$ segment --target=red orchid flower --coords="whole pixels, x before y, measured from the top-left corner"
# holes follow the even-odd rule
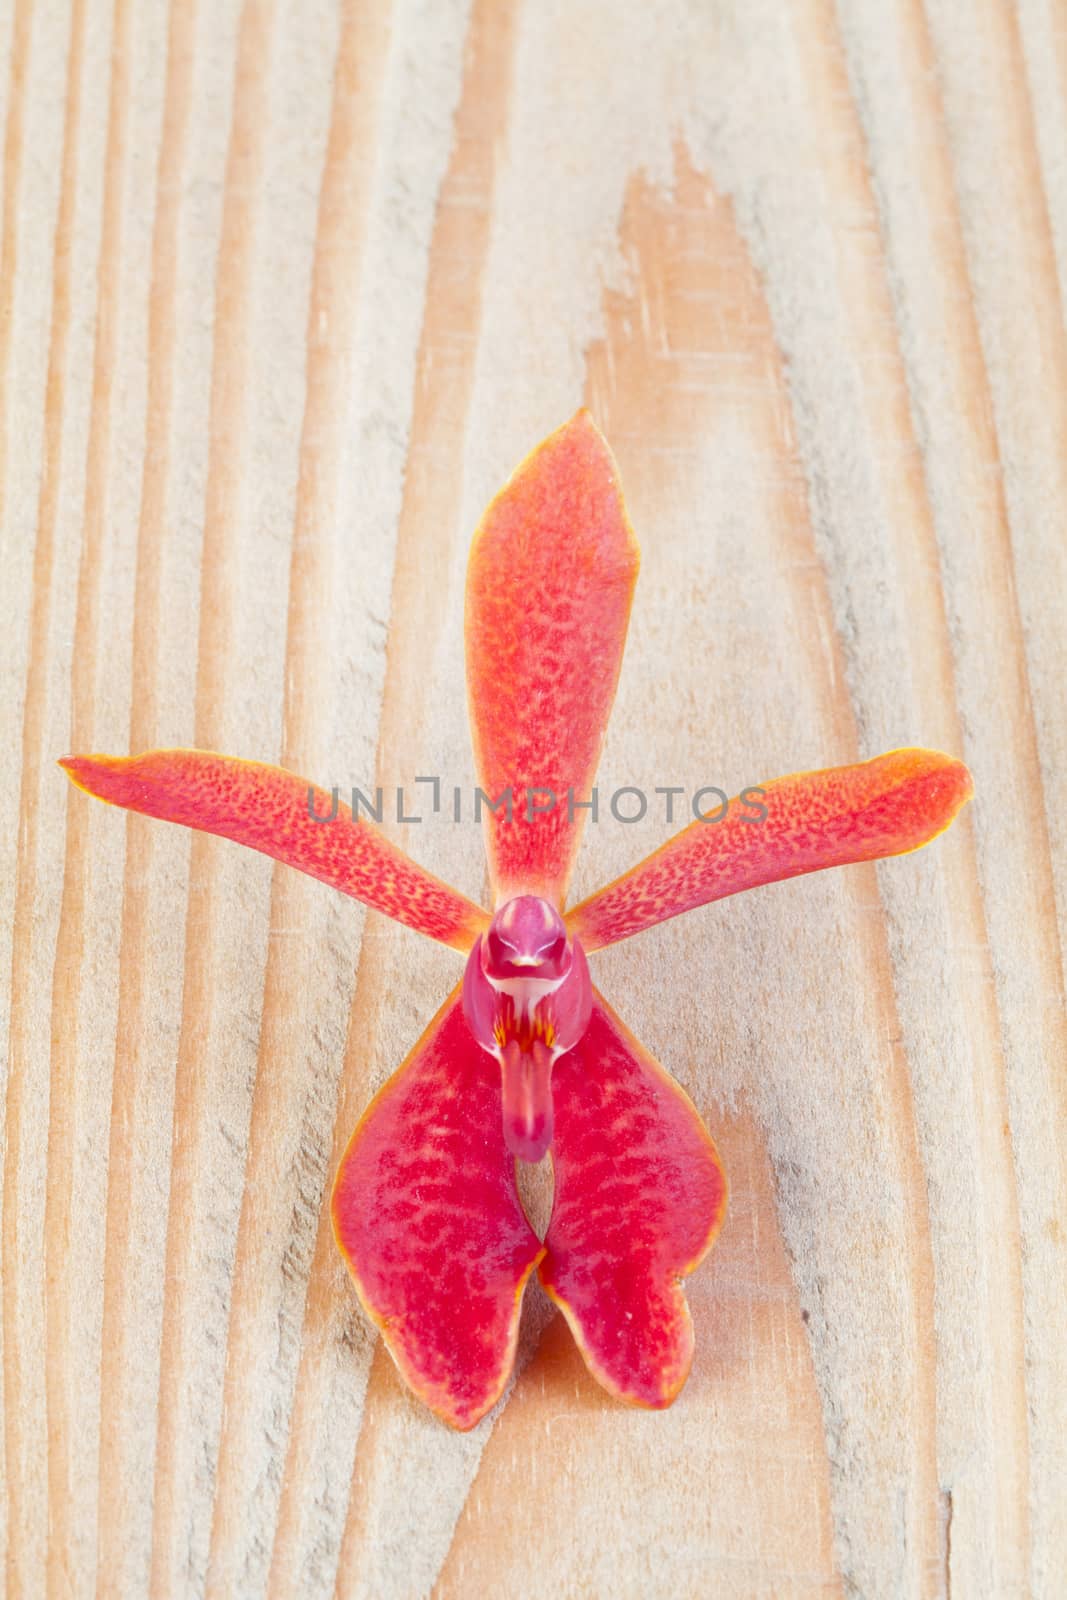
[[[332,1197],[335,1234],[363,1303],[412,1389],[444,1420],[461,1429],[472,1427],[501,1396],[513,1364],[523,1289],[533,1269],[566,1316],[590,1371],[609,1391],[631,1404],[662,1408],[677,1396],[690,1367],[694,1336],[681,1282],[708,1252],[724,1217],[727,1183],[714,1146],[689,1098],[629,1033],[591,983],[585,955],[696,907],[749,888],[820,869],[912,851],[944,831],[973,790],[963,763],[924,749],[899,750],[853,766],[794,775],[761,786],[761,808],[733,800],[718,821],[701,817],[632,870],[564,914],[565,897],[590,790],[618,677],[639,556],[610,451],[584,410],[528,457],[489,508],[475,537],[467,570],[466,643],[470,719],[479,784],[496,807],[485,815],[493,916],[413,863],[368,823],[286,770],[195,750],[156,751],[135,757],[79,756],[61,762],[77,786],[106,801],[248,844],[467,954],[467,970],[407,1059],[369,1105],[341,1162]],[[515,1187],[515,1157],[534,1162],[551,1149],[555,1204],[543,1243],[526,1218]]]

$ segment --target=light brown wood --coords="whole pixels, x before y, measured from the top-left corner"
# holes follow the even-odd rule
[[[634,8],[597,0],[113,0],[0,3],[0,521],[3,564],[0,949],[6,1052],[0,1265],[2,1549],[10,1595],[529,1596],[1060,1596],[1067,1571],[1067,1012],[1064,982],[1067,738],[1067,21],[1057,0],[654,0]],[[779,886],[705,910],[593,959],[604,991],[699,1105],[729,1164],[733,1201],[720,1245],[688,1285],[698,1347],[689,1386],[667,1414],[621,1410],[589,1379],[563,1322],[530,1290],[513,1390],[470,1436],[452,1435],[411,1399],[356,1303],[328,1226],[328,1184],[355,1120],[458,976],[458,959],[261,857],[89,803],[53,765],[65,751],[198,743],[385,792],[427,773],[472,792],[460,636],[465,551],[481,507],[527,449],[585,401],[619,459],[644,563],[600,787],[745,783],[917,742],[960,753],[975,772],[976,801],[949,835],[920,855]],[[469,894],[486,892],[480,837],[446,811],[392,837]],[[669,832],[655,805],[640,824],[588,827],[575,893],[622,871]],[[550,1198],[540,1172],[523,1189],[542,1219]]]

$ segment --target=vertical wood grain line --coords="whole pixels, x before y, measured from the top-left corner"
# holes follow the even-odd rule
[[[1052,15],[1050,25],[1063,115],[1067,119],[1067,12],[1061,7],[1055,10],[1055,0],[1049,0],[1049,10]],[[1063,293],[1062,282],[1060,288],[1061,300]]]
[[[905,1521],[900,1555],[909,1562],[901,1581],[911,1593],[933,1596],[940,1549],[939,1506],[935,1438],[936,1418],[934,1272],[926,1176],[921,1155],[909,1064],[903,1048],[895,982],[884,917],[871,918],[865,908],[879,898],[875,866],[866,864],[841,875],[843,892],[851,903],[856,944],[861,948],[871,1008],[878,1017],[877,1034],[885,1040],[885,1088],[896,1167],[904,1197],[901,1247],[905,1257],[912,1371],[908,1378],[910,1472],[902,1510]],[[834,612],[825,564],[814,537],[806,464],[800,456],[795,508],[790,518],[782,521],[786,571],[802,588],[795,607],[807,659],[804,670],[834,741],[848,763],[861,760],[859,729],[844,645]],[[768,363],[788,416],[787,437],[798,435],[791,417],[793,401],[783,352],[760,285],[745,319],[750,329],[764,324]],[[839,1547],[838,1558],[847,1587],[851,1581],[848,1551]],[[833,108],[848,111],[848,97],[834,94]],[[703,203],[710,208],[714,202],[709,189]],[[815,29],[815,38],[825,38],[825,29]],[[832,56],[824,65],[832,71],[836,64]]]
[[[16,278],[18,261],[18,218],[23,142],[23,125],[32,0],[17,0],[13,21],[9,75],[10,88],[4,140],[2,191],[2,213],[0,217],[0,400],[0,516],[4,509],[8,448],[9,388]]]
[[[957,331],[965,390],[974,399],[969,411],[982,459],[990,465],[995,509],[987,543],[987,557],[993,576],[987,591],[991,606],[999,610],[1012,649],[1004,652],[1000,675],[1001,689],[1012,710],[1012,765],[1026,774],[1025,791],[1042,799],[1039,812],[1020,833],[1031,864],[1031,881],[1048,883],[1048,892],[1028,899],[1027,914],[1042,925],[1037,943],[1044,968],[1038,980],[1040,991],[1054,999],[1043,1011],[1055,1035],[1049,1042],[1050,1084],[1062,1126],[1067,1126],[1067,1089],[1061,1067],[1067,1059],[1067,1003],[1064,986],[1064,962],[1057,917],[1048,810],[1026,650],[1026,632],[1019,604],[1010,516],[1006,497],[992,391],[976,310],[963,223],[943,111],[938,99],[936,57],[922,0],[904,0],[905,27],[923,102],[924,119],[931,132],[926,179],[931,191],[930,205],[945,222],[941,235],[946,274],[966,288],[955,302],[959,323]],[[1058,290],[1054,290],[1038,311],[1051,343],[1058,377],[1054,396],[1061,409],[1067,396],[1067,363]],[[1058,282],[1046,209],[1029,195],[1032,225],[1040,236],[1041,270],[1033,277]],[[1009,1127],[999,995],[994,988],[1000,1070],[993,1117]],[[1040,172],[1031,128],[1021,108],[1018,112],[1020,141],[1031,144],[1023,164],[1031,184],[1040,187]],[[989,921],[976,856],[971,877],[971,895],[977,900],[984,937]],[[1019,1405],[1026,1406],[1026,1363],[1021,1350],[1012,1352],[1013,1388],[1022,1390]],[[1014,16],[1004,22],[1013,34],[1014,70],[1006,75],[1014,82],[1026,82]],[[1009,1265],[1022,1320],[1021,1248]],[[1016,1237],[1019,1229],[1017,1186],[1013,1169],[1011,1176]],[[1020,1493],[1027,1498],[1028,1463],[1022,1463]],[[1030,280],[1027,293],[1040,296],[1039,282]],[[1059,1185],[1062,1203],[1067,1207],[1062,1166]]]
[[[15,291],[18,262],[19,212],[27,60],[29,49],[31,0],[18,0],[12,22],[9,68],[9,94],[5,124],[2,176],[2,214],[0,218],[0,525],[5,512],[11,395],[11,361],[14,325]],[[9,1498],[8,1427],[6,1423],[8,1395],[5,1338],[8,1327],[6,1299],[0,1298],[0,1382],[4,1403],[0,1408],[0,1558],[7,1569],[9,1531],[19,1504],[18,1490],[13,1506]],[[5,1117],[0,1129],[0,1240],[0,1262],[9,1266],[5,1227],[7,1123],[7,1089],[14,1038],[14,1008],[16,1001],[12,994],[8,1049],[0,1075],[4,1087]],[[16,884],[20,864],[16,863]]]
[[[945,610],[937,536],[922,466],[888,274],[881,219],[871,179],[871,155],[850,90],[837,19],[831,0],[815,0],[820,24],[814,33],[821,59],[810,75],[816,84],[815,99],[828,126],[826,167],[835,175],[850,213],[872,217],[879,230],[879,250],[864,253],[859,269],[842,268],[843,296],[855,333],[856,348],[878,353],[863,391],[872,414],[871,431],[876,437],[903,440],[906,447],[893,464],[885,501],[900,514],[889,518],[891,527],[907,530],[897,537],[897,561],[906,571],[917,540],[923,577],[917,589],[930,625],[922,630],[913,608],[908,617],[917,638],[934,639],[936,655],[923,674],[936,671],[940,682],[939,707],[951,726],[953,748],[964,749],[952,650]],[[1000,1015],[990,982],[983,982],[974,999],[985,1015],[983,1068],[974,1099],[985,1169],[1005,1224],[994,1239],[996,1299],[1012,1308],[1005,1317],[989,1319],[997,1374],[989,1395],[1004,1454],[1006,1489],[999,1508],[998,1533],[1002,1543],[1026,1545],[1027,1417],[1022,1348],[1022,1289],[1018,1257],[1019,1211],[1011,1151],[1001,1132],[1007,1124],[1007,1098]],[[951,913],[960,925],[959,942],[987,952],[988,934],[979,890],[971,818],[962,823],[970,860],[966,873],[953,868],[951,856],[946,869],[952,876]],[[923,1497],[924,1528],[939,1532],[940,1483],[926,1481]],[[930,1359],[927,1444],[936,1475],[936,1372]],[[902,1057],[898,1077],[916,1133],[918,1129],[908,1063]],[[917,66],[924,93],[936,93],[932,59]],[[922,1216],[933,1296],[933,1258],[928,1205]],[[961,317],[966,317],[970,285],[965,271],[952,279],[969,291],[957,298]],[[939,116],[931,116],[929,145],[936,149],[942,134]],[[927,1582],[941,1565],[926,1554]],[[934,1351],[934,1325],[931,1317],[925,1349]],[[925,1186],[920,1147],[915,1158]]]
[[[1049,386],[1049,404],[1055,406],[1061,448],[1067,449],[1067,327],[1045,190],[1017,13],[1013,5],[1001,3],[996,12],[1003,26],[1003,48],[997,55],[1005,63],[1002,77],[1015,121],[1018,156],[1024,178],[1023,200],[1027,210],[1028,230],[1035,241],[1038,259],[1027,283],[1028,310],[1034,306],[1045,338],[1046,353],[1054,368],[1055,382]],[[1026,710],[1028,755],[1027,764],[1042,802],[1039,853],[1042,873],[1049,883],[1049,934],[1058,965],[1059,1015],[1064,1019],[1061,1035],[1062,1049],[1053,1059],[1067,1060],[1067,970],[1056,911],[1056,886],[1050,840],[1049,799],[1044,785],[1041,754],[1026,647],[1026,631],[1019,606],[1012,532],[1001,476],[998,480],[1003,506],[1002,526],[1004,557],[1012,578],[1007,588],[1021,681],[1020,694]],[[986,398],[984,410],[996,448],[996,427],[989,376],[981,356],[981,339],[976,325],[975,339],[981,362],[983,387]],[[1060,1110],[1067,1119],[1067,1079],[1061,1071],[1051,1078],[1060,1091]],[[966,264],[958,205],[953,214],[961,233],[961,250]],[[914,0],[925,28],[922,0]],[[1061,1193],[1067,1184],[1067,1175],[1061,1175]],[[1062,55],[1067,71],[1067,42]],[[1061,32],[1067,41],[1067,25]],[[1067,905],[1060,912],[1067,917]],[[968,303],[973,307],[973,292]]]
[[[374,176],[377,114],[388,42],[390,9],[387,0],[345,0],[336,61],[326,153],[320,187],[306,339],[307,371],[290,567],[285,660],[282,765],[300,771],[320,742],[323,705],[317,694],[324,659],[317,624],[328,602],[336,534],[339,491],[345,444],[346,401],[359,301],[363,252]],[[211,1582],[253,1584],[253,1575],[235,1571],[228,1564],[250,1510],[243,1498],[247,1467],[261,1436],[255,1393],[262,1382],[262,1352],[273,1340],[263,1332],[263,1284],[278,1250],[265,1197],[284,1190],[292,1157],[289,1143],[278,1134],[279,1110],[286,1105],[297,1120],[305,1089],[296,1087],[287,1023],[306,989],[308,950],[276,939],[269,942],[246,1171],[236,1246],[209,1568]],[[284,869],[272,878],[270,926],[297,926],[306,908],[306,886]],[[288,1428],[283,1420],[274,1435],[274,1449],[283,1452]],[[273,1331],[278,1315],[272,1303],[268,1311]],[[296,1069],[297,1083],[305,1071],[302,1059]]]
[[[1002,31],[997,57],[1003,64],[1003,82],[1008,86],[1007,103],[1015,121],[1019,155],[1026,181],[1024,199],[1029,215],[1029,227],[1037,246],[1037,269],[1027,288],[1041,293],[1040,318],[1052,342],[1052,354],[1059,381],[1054,390],[1062,416],[1067,396],[1067,328],[1053,232],[1035,122],[1035,114],[1016,4],[1001,0],[995,13]],[[1058,65],[1067,74],[1067,21],[1062,9],[1060,15]]]
[[[197,747],[211,748],[219,745],[234,624],[236,545],[243,507],[247,452],[248,388],[256,218],[269,124],[269,72],[274,14],[272,0],[246,0],[239,23],[232,121],[224,182],[222,229],[216,277],[214,346],[209,414],[209,449],[202,557],[194,737]],[[183,1399],[189,1343],[195,1335],[183,1291],[195,1268],[195,1239],[187,1221],[193,1209],[205,1119],[205,1042],[210,1033],[218,931],[215,839],[193,834],[190,855],[190,894],[186,920],[182,1012],[176,1073],[155,1474],[151,1591],[161,1596],[171,1592],[174,1571],[179,1569],[182,1507],[177,1460],[182,1444]]]
[[[131,674],[130,749],[136,753],[157,743],[158,657],[162,542],[164,537],[173,409],[176,308],[179,277],[180,186],[184,169],[192,90],[197,0],[173,0],[169,19],[166,74],[148,302],[147,405],[135,576]],[[137,1114],[144,1019],[145,985],[140,953],[145,948],[149,876],[153,854],[154,823],[131,813],[127,819],[127,844],[121,920],[118,1011],[109,1139],[103,1295],[99,1460],[98,1557],[102,1585],[121,1572],[127,1541],[124,1507],[144,1489],[129,1478],[132,1467],[123,1450],[124,1390],[129,1333],[125,1284],[131,1261],[134,1193],[133,1130]]]
[[[1027,310],[1041,326],[1046,356],[1054,372],[1054,382],[1049,385],[1047,403],[1054,408],[1061,450],[1067,449],[1067,328],[1025,60],[1016,7],[1002,0],[993,7],[994,25],[1000,28],[996,57],[1002,64],[1001,81],[1014,127],[1014,154],[1020,167],[1024,230],[1033,242],[1036,258],[1026,284]],[[1030,791],[1042,797],[1038,849],[1040,873],[1049,883],[1048,949],[1055,950],[1062,1048],[1053,1059],[1067,1061],[1067,970],[1056,911],[1056,885],[1050,837],[1049,800],[1044,784],[1040,742],[1030,678],[1025,629],[1019,604],[1012,527],[1001,476],[997,479],[1004,509],[1001,522],[1003,553],[1010,577],[1007,593],[1016,648],[1012,653],[1020,678],[1020,696],[1026,715],[1027,768],[1033,781]],[[991,385],[985,364],[972,289],[969,299],[986,403],[983,410],[999,461],[999,449]],[[958,200],[954,193],[953,216],[960,235],[960,248],[967,284],[971,284]],[[1067,1119],[1067,1076],[1053,1072],[1052,1083],[1060,1091],[1059,1110]],[[928,32],[923,0],[913,0],[919,25]],[[1060,1192],[1067,1202],[1067,1172],[1061,1171]],[[1067,44],[1061,56],[1067,69]],[[1067,906],[1061,906],[1061,916],[1067,917]]]
[[[1011,643],[1000,659],[1000,690],[1011,709],[1011,766],[1026,776],[1025,791],[1041,800],[1020,836],[1032,883],[1045,882],[1048,891],[1028,898],[1027,914],[1040,924],[1038,991],[1053,1000],[1042,1007],[1048,1038],[1049,1092],[1060,1126],[1067,1126],[1067,1087],[1061,1065],[1067,1058],[1067,1001],[1050,832],[1049,797],[1045,788],[1027,651],[1026,632],[1019,601],[1011,520],[1005,488],[993,392],[977,313],[962,211],[938,88],[937,59],[923,0],[903,0],[904,31],[929,134],[924,179],[932,212],[942,220],[940,235],[946,275],[964,287],[953,303],[958,320],[956,335],[963,371],[962,391],[974,397],[968,411],[982,460],[991,467],[993,514],[989,519],[985,556],[993,577],[986,594],[1001,619],[999,633]],[[1009,1228],[993,1230],[1001,1276],[1012,1286],[1012,1340],[999,1353],[994,1402],[1003,1408],[1009,1394],[1017,1417],[1018,1441],[1011,1464],[1017,1509],[1015,1537],[1023,1553],[1019,1582],[1033,1582],[1028,1390],[1025,1342],[1023,1261],[1018,1185],[1013,1158],[1001,994],[991,981],[991,1009],[995,1015],[996,1085],[987,1119],[989,1146],[998,1149],[997,1174],[1001,1191],[1010,1197]],[[1024,179],[1025,223],[1037,244],[1038,264],[1027,280],[1027,313],[1035,306],[1056,377],[1048,399],[1058,409],[1060,438],[1067,438],[1067,346],[1052,238],[1031,114],[1019,102],[1027,81],[1014,10],[998,8],[1005,34],[997,57],[1003,64],[1002,80],[1016,126],[1016,152]],[[966,887],[987,949],[989,919],[976,850]],[[1061,1210],[1067,1210],[1067,1176],[1061,1159],[1057,1180]],[[996,1136],[1007,1129],[1007,1143]]]
[[[453,151],[440,192],[430,248],[424,319],[417,353],[412,428],[398,529],[377,762],[378,776],[387,762],[397,770],[415,771],[414,757],[404,765],[412,731],[421,727],[434,686],[416,664],[430,657],[441,626],[439,597],[449,555],[443,531],[456,528],[462,496],[462,458],[473,381],[491,217],[497,148],[505,133],[519,0],[476,0],[469,28],[460,101],[455,114]],[[350,1285],[337,1271],[328,1194],[322,1208],[309,1281],[301,1360],[294,1400],[269,1588],[273,1600],[300,1593],[296,1564],[304,1485],[314,1453],[315,1369],[332,1357],[324,1346],[339,1323],[334,1301],[339,1289],[351,1298],[343,1316],[358,1315]],[[384,996],[383,974],[364,941],[360,953],[329,1167],[330,1184],[367,1097],[363,1069],[364,1045]],[[350,1496],[337,1578],[340,1590],[354,1558],[358,1519]],[[373,1399],[377,1358],[372,1368],[368,1398]],[[424,537],[428,524],[437,531],[434,540]]]
[[[14,918],[4,1160],[2,1264],[5,1456],[8,1488],[7,1580],[13,1593],[30,1593],[36,1580],[32,1556],[37,1545],[32,1490],[37,1473],[30,1457],[40,1449],[43,1464],[44,1440],[33,1440],[26,1426],[33,1411],[32,1392],[44,1378],[22,1344],[23,1307],[29,1293],[20,1246],[23,1235],[19,1215],[22,1156],[21,1120],[30,1045],[28,1005],[31,981],[42,732],[65,404],[67,351],[71,316],[72,237],[76,205],[85,19],[85,0],[72,0],[60,186],[52,260],[52,304],[43,424],[43,458],[32,574],[33,588],[22,734],[18,856]],[[15,22],[13,76],[15,87],[5,160],[5,236],[14,231],[17,206],[24,82],[29,42],[28,7],[20,9]],[[4,283],[5,303],[13,293],[17,246],[12,236],[3,264],[12,274],[12,284]],[[37,1285],[42,1310],[44,1285]]]
[[[71,1394],[74,1330],[81,1308],[73,1300],[68,1265],[74,1243],[72,1220],[80,1001],[89,886],[89,811],[79,796],[68,802],[63,885],[53,973],[47,1176],[45,1190],[46,1407],[48,1426],[48,1539],[46,1589],[49,1595],[67,1595],[85,1578],[77,1570],[72,1545],[72,1455]],[[129,0],[116,0],[113,18],[110,95],[104,162],[104,186],[97,277],[96,325],[71,684],[71,745],[74,750],[92,749],[98,642],[100,585],[110,463],[111,397],[115,366],[122,262],[122,209],[126,159],[129,88]]]
[[[1002,2],[995,10],[1003,30],[1002,79],[1014,120],[1029,228],[1037,260],[1027,282],[1027,312],[1035,311],[1054,376],[1045,402],[1053,408],[1061,462],[1067,448],[1067,319],[1057,259],[1017,7]],[[1026,830],[1027,837],[1037,834],[1031,848],[1039,876],[1048,884],[1048,893],[1039,896],[1044,930],[1040,950],[1052,969],[1047,975],[1054,1005],[1046,1008],[1048,1032],[1049,1096],[1055,1121],[1061,1131],[1067,1129],[1067,969],[1061,929],[1067,919],[1067,899],[1057,903],[1057,890],[1067,895],[1067,884],[1058,885],[1053,856],[1050,809],[1058,797],[1048,795],[1027,650],[1027,630],[1018,597],[1015,538],[1005,498],[1002,521],[1004,556],[1012,582],[1006,586],[1021,681],[1026,767],[1042,800],[1038,827]],[[1043,1490],[1042,1499],[1034,1501],[1035,1538],[1028,1577],[1039,1588],[1046,1574],[1063,1573],[1067,1552],[1062,1479],[1050,1469],[1032,1481]],[[1061,1136],[1056,1184],[1059,1217],[1067,1216],[1067,1151]],[[1060,11],[1060,63],[1067,67],[1067,21]],[[996,414],[990,402],[985,408],[996,441]],[[1050,1550],[1041,1535],[1056,1529],[1056,1543]],[[983,362],[982,375],[991,402],[990,378]],[[1058,1408],[1061,1428],[1065,1410],[1062,1393]],[[1067,1279],[1060,1270],[1060,1305]],[[1003,477],[998,477],[999,492],[1004,495]],[[1065,1371],[1061,1360],[1059,1374],[1061,1387]]]

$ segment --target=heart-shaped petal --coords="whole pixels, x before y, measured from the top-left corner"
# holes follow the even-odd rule
[[[607,1389],[629,1403],[649,1407],[669,1406],[685,1381],[692,1359],[694,1333],[680,1280],[694,1269],[714,1242],[726,1210],[726,1178],[712,1141],[689,1098],[629,1033],[599,994],[595,994],[592,1019],[580,1043],[556,1062],[553,1081],[555,1198],[540,1275],[545,1289],[564,1311],[589,1370]]]
[[[468,564],[465,625],[469,713],[479,785],[499,810],[484,812],[490,874],[497,904],[521,893],[536,894],[561,906],[575,855],[618,678],[639,559],[610,449],[586,411],[581,411],[528,456],[489,507],[475,535]]]
[[[907,853],[928,843],[949,826],[974,789],[965,764],[936,750],[900,749],[859,764],[795,774],[744,791],[723,810],[722,819],[696,821],[631,870],[575,907],[567,916],[567,925],[589,952],[610,945],[686,911],[751,888],[830,867]]]
[[[513,1365],[523,1289],[544,1250],[526,1219],[516,1192],[513,1162],[503,1140],[500,1064],[476,1043],[463,1016],[458,988],[451,994],[407,1059],[374,1099],[356,1129],[338,1171],[333,1196],[334,1231],[366,1310],[379,1328],[404,1379],[426,1404],[453,1427],[469,1429],[492,1407],[502,1392]]]
[[[96,797],[121,807],[234,840],[306,873],[422,933],[467,952],[490,918],[479,907],[414,863],[369,823],[359,819],[335,796],[280,768],[193,749],[154,750],[136,757],[71,756],[59,762],[77,786]]]

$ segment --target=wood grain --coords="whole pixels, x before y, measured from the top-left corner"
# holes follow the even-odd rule
[[[1059,1597],[1067,1569],[1067,1010],[1065,984],[1067,718],[1067,23],[1057,0],[653,0],[641,7],[572,0],[0,0],[0,536],[2,540],[0,937],[5,1053],[0,1305],[2,1554],[11,1595],[770,1596]],[[453,1436],[411,1400],[355,1302],[328,1227],[328,1184],[353,1124],[457,976],[456,957],[257,856],[88,803],[53,765],[66,750],[199,743],[388,792],[427,773],[472,792],[460,639],[465,550],[482,505],[528,448],[585,401],[615,447],[645,559],[600,787],[744,783],[916,742],[962,754],[976,775],[975,805],[929,853],[767,889],[680,920],[597,957],[596,981],[697,1102],[730,1165],[733,1207],[717,1251],[689,1283],[698,1357],[677,1406],[656,1416],[614,1407],[586,1374],[563,1322],[530,1291],[513,1389],[472,1435]],[[469,894],[485,891],[478,831],[445,811],[392,837]],[[662,809],[640,822],[588,827],[574,893],[614,875],[667,836]],[[547,1215],[548,1179],[522,1178],[533,1213]]]

